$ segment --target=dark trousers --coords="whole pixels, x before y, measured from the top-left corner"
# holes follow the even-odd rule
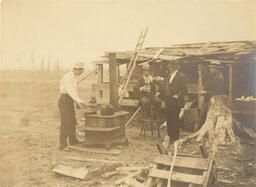
[[[60,132],[59,140],[60,146],[64,146],[63,147],[67,146],[67,138],[69,138],[69,142],[70,144],[74,144],[78,142],[78,141],[76,138],[76,120],[74,106],[74,102],[72,98],[69,95],[65,94],[61,94],[60,98],[59,99],[58,106],[59,108],[61,121]]]
[[[174,139],[179,138],[179,130],[181,123],[179,116],[180,108],[178,104],[178,100],[174,98],[170,97],[166,97],[168,98],[165,98],[166,112],[167,129],[168,135],[170,138],[170,140]]]
[[[142,96],[139,100],[139,104],[142,108],[143,116],[143,118],[155,118],[156,116],[157,111],[159,111],[161,106],[161,100],[159,98],[155,97],[150,97]]]

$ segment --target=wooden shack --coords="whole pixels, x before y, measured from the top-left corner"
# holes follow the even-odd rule
[[[204,43],[182,44],[173,45],[169,47],[164,47],[157,59],[153,59],[162,47],[148,47],[141,50],[137,63],[138,65],[133,72],[131,79],[126,89],[126,93],[120,104],[122,106],[137,106],[137,100],[134,88],[141,73],[141,68],[139,65],[148,62],[151,68],[151,73],[155,76],[166,76],[165,70],[166,64],[172,61],[178,61],[182,64],[182,69],[187,78],[189,91],[191,98],[197,98],[197,104],[195,107],[193,113],[196,110],[201,111],[204,100],[201,94],[204,88],[204,67],[215,66],[223,73],[225,82],[225,89],[224,94],[229,96],[230,99],[236,107],[233,111],[235,115],[250,117],[255,120],[255,99],[256,95],[255,86],[256,74],[255,76],[256,54],[256,41],[236,41],[232,42],[214,42]],[[104,80],[104,67],[108,71],[109,57],[110,52],[106,52],[102,60],[96,62],[98,70],[98,79],[97,83],[93,84],[93,88],[96,94],[95,95],[99,103],[109,103],[110,94],[109,82]],[[118,85],[120,84],[121,77],[123,76],[126,67],[134,53],[133,51],[127,51],[123,52],[114,52],[115,54]]]

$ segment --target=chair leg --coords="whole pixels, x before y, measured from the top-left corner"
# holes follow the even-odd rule
[[[151,133],[153,139],[153,129],[154,131],[153,126],[153,121],[151,120],[150,124],[151,122]]]
[[[144,124],[144,131],[143,135],[145,138],[146,133],[147,125]]]
[[[157,122],[158,134],[159,139],[160,137],[160,124],[158,120]]]
[[[143,123],[145,122],[143,122],[140,133],[140,135],[141,137],[144,129],[145,124]]]

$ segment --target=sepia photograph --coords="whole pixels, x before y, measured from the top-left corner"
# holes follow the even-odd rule
[[[186,187],[252,187],[256,185],[256,0],[0,0],[0,187]]]

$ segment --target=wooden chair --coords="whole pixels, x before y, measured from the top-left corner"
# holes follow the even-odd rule
[[[149,129],[150,129],[151,133],[152,138],[153,137],[154,131],[154,124],[157,124],[158,133],[158,137],[160,137],[160,120],[156,118],[156,117],[153,111],[154,111],[153,107],[155,106],[151,106],[150,111],[150,117],[144,114],[142,114],[142,119],[141,117],[142,123],[140,134],[140,136],[145,136],[146,134],[146,130]]]

